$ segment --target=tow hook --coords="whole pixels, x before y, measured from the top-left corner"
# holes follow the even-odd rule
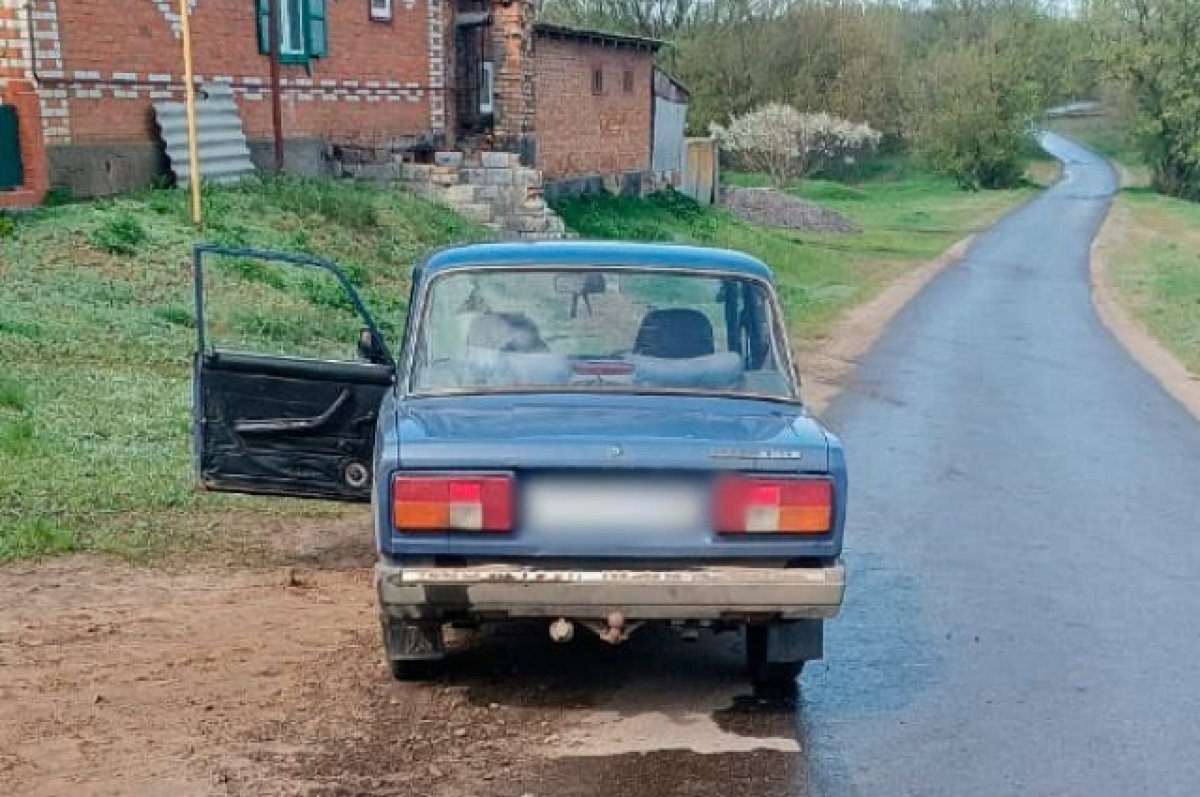
[[[623,615],[619,612],[614,611],[608,615],[604,621],[594,620],[585,620],[581,621],[588,629],[592,631],[603,641],[611,645],[617,645],[627,640],[632,633],[640,626],[641,622],[627,623]]]
[[[573,639],[574,633],[574,624],[570,621],[564,618],[559,618],[550,624],[549,629],[550,638],[556,643],[564,644],[569,642]]]
[[[600,634],[600,638],[607,643],[614,645],[618,644],[624,640],[625,636],[624,630],[625,624],[625,620],[623,616],[620,612],[611,612],[606,619],[607,628]]]

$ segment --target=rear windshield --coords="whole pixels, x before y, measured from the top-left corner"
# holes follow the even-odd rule
[[[755,280],[672,271],[507,269],[452,272],[434,279],[427,294],[413,358],[411,392],[420,394],[531,391],[677,391],[795,398],[796,392],[779,335],[775,305],[768,290]]]

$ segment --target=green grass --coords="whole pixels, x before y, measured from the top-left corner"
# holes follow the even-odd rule
[[[1147,190],[1127,190],[1118,195],[1103,237],[1110,249],[1105,253],[1111,276],[1121,298],[1156,338],[1194,374],[1200,375],[1200,205],[1159,195]]]
[[[555,205],[570,228],[585,236],[722,246],[757,255],[775,270],[793,334],[801,346],[808,346],[826,334],[832,321],[849,306],[864,301],[913,266],[937,256],[956,241],[988,225],[1019,200],[1032,194],[1030,189],[972,193],[959,190],[953,182],[906,163],[895,163],[879,177],[853,185],[811,179],[790,191],[845,215],[862,227],[862,234],[813,233],[763,229],[742,221],[719,209],[703,208],[677,195],[661,195],[645,199],[602,196],[562,201]],[[762,184],[760,175],[727,174],[727,184],[744,186]]]
[[[1065,117],[1052,120],[1048,125],[1051,130],[1078,141],[1085,146],[1121,165],[1132,168],[1144,165],[1144,159],[1127,125],[1114,113],[1102,113],[1096,115],[1073,117]]]
[[[1113,113],[1055,120],[1051,128],[1080,142],[1116,163],[1125,187],[1117,196],[1102,238],[1108,250],[1106,256],[1109,272],[1119,297],[1148,330],[1194,374],[1200,374],[1200,205],[1160,195],[1147,188],[1149,177],[1142,154],[1126,123]]]
[[[246,527],[261,525],[264,515],[337,513],[337,508],[299,502],[205,495],[194,491],[191,480],[189,357],[195,346],[189,252],[196,241],[304,252],[333,258],[343,264],[386,329],[394,334],[402,325],[412,263],[433,246],[484,237],[484,231],[448,211],[399,192],[346,183],[285,179],[254,182],[241,187],[205,189],[206,228],[198,234],[188,223],[184,192],[158,189],[104,202],[67,204],[13,217],[11,234],[0,239],[0,539],[0,560],[74,550],[100,550],[142,555],[173,546],[204,545],[220,533],[230,517],[248,517]],[[246,348],[353,356],[358,324],[326,277],[246,260],[224,260],[209,268],[212,331],[221,342]]]

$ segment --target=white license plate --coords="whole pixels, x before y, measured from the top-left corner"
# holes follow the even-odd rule
[[[641,533],[694,531],[707,525],[706,492],[699,486],[655,479],[594,481],[540,479],[528,486],[524,496],[524,524],[533,531],[596,532],[637,534]]]

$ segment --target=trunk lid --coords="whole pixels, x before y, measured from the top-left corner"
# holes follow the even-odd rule
[[[679,395],[601,395],[590,393],[451,397],[410,400],[401,405],[399,421],[400,465],[405,470],[505,469],[547,471],[635,469],[662,471],[756,471],[826,473],[829,467],[827,442],[821,427],[799,406],[753,399]]]

